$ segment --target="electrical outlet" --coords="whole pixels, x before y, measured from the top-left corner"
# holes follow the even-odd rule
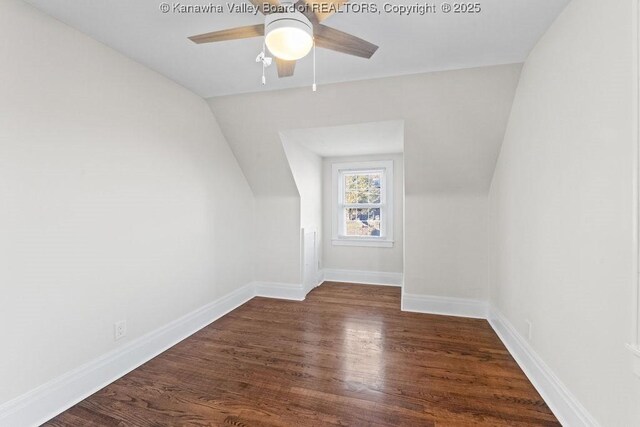
[[[532,331],[533,327],[532,322],[526,319],[525,320],[526,329],[525,332],[526,336],[529,341],[532,339]]]
[[[122,338],[126,335],[126,329],[127,325],[126,324],[126,320],[121,320],[123,321],[116,322],[114,325],[114,338],[116,341]]]

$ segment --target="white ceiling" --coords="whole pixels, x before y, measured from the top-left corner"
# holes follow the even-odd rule
[[[328,127],[280,131],[281,138],[286,142],[299,144],[322,157],[336,157],[381,154],[402,153],[404,144],[404,123],[401,119],[392,121],[387,121]]]
[[[230,13],[226,10],[224,14],[160,13],[161,0],[25,0],[51,15],[205,97],[312,85],[312,61],[310,55],[299,62],[294,78],[277,79],[275,67],[268,68],[267,87],[261,86],[261,67],[254,59],[262,47],[262,38],[248,39],[196,46],[186,38],[191,35],[264,22],[262,15]],[[481,0],[482,11],[476,15],[444,14],[415,15],[344,13],[331,16],[324,23],[380,45],[378,51],[370,61],[319,48],[317,57],[318,84],[451,69],[523,62],[531,49],[569,0]],[[421,3],[414,0],[375,0],[381,10],[384,3],[407,5]],[[186,0],[182,5],[209,4],[210,0]],[[242,4],[247,0],[228,0],[232,4]],[[443,0],[433,0],[438,8]],[[228,5],[221,0],[214,3]],[[175,0],[165,0],[172,5]]]

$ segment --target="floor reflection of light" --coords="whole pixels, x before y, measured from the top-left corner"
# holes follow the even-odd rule
[[[349,319],[344,322],[343,333],[343,369],[345,373],[344,379],[348,387],[363,387],[375,389],[380,388],[384,382],[385,375],[384,354],[384,337],[383,322],[374,320],[367,320]]]

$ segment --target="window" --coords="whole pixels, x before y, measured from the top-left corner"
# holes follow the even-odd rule
[[[333,199],[335,203],[333,217],[333,245],[342,245],[373,246],[391,247],[393,243],[393,224],[392,220],[393,210],[392,198],[393,178],[393,161],[376,161],[372,162],[334,164],[332,169],[333,173]]]

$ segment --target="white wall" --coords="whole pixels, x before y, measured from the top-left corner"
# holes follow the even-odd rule
[[[315,230],[317,238],[316,245],[317,243],[316,252],[321,259],[322,221],[322,158],[317,154],[298,143],[289,141],[286,136],[281,134],[283,145],[298,191],[300,199],[300,227],[306,230]]]
[[[279,137],[282,130],[316,128],[403,119],[404,125],[405,221],[416,227],[405,231],[405,291],[413,294],[455,296],[472,296],[487,293],[486,233],[486,197],[505,129],[520,71],[520,65],[499,66],[396,77],[320,86],[315,94],[307,88],[213,98],[209,102],[257,198],[257,210],[271,219],[270,228],[256,245],[264,249],[257,257],[256,278],[270,276],[274,281],[300,283],[300,265],[289,261],[292,257],[298,260],[300,252],[299,221],[289,215],[281,200],[299,198]],[[436,236],[420,234],[428,226],[437,234],[439,223],[425,224],[422,216],[437,221],[449,221],[450,238],[442,234]],[[465,212],[453,212],[462,223],[458,227],[445,213],[457,203]],[[459,242],[462,256],[452,252],[452,242]],[[449,254],[439,266],[438,253]],[[283,260],[289,264],[283,268],[276,265]],[[472,223],[482,228],[471,232]],[[477,201],[481,194],[485,201]],[[475,251],[482,246],[484,251]]]
[[[282,142],[299,194],[300,206],[299,210],[300,214],[301,240],[301,280],[305,283],[305,290],[310,290],[317,285],[318,273],[322,266],[322,157],[298,143],[290,140],[287,136],[281,133]]]
[[[252,280],[250,246],[253,203],[252,193],[207,104],[190,92],[19,1],[3,0],[0,4],[0,154],[0,323],[5,326],[0,331],[0,403],[5,402],[222,296]],[[124,318],[128,323],[127,337],[115,343],[113,324]]]
[[[322,158],[315,153],[297,143],[289,143],[283,139],[283,144],[296,185],[298,189],[300,200],[300,217],[301,227],[306,228],[315,228],[319,231],[321,229],[322,205]]]
[[[596,0],[574,0],[540,41],[524,66],[507,131],[490,192],[490,265],[491,303],[526,337],[525,320],[533,322],[531,346],[602,426],[640,426],[640,379],[632,373],[632,355],[623,346],[633,338],[634,215],[633,211],[636,111],[634,104],[637,96],[634,57],[634,6],[631,0],[604,2]]]
[[[381,272],[403,273],[403,231],[404,177],[403,158],[402,154],[384,155],[335,157],[328,157],[323,159],[323,251],[324,267],[328,269],[336,269]],[[392,248],[375,247],[337,246],[332,244],[332,235],[333,209],[335,205],[332,183],[332,164],[338,163],[365,162],[375,160],[393,160],[393,210],[394,228],[393,232],[394,244]]]
[[[487,257],[487,194],[444,194],[408,195],[405,202],[406,218],[405,227],[407,233],[415,234],[415,239],[408,239],[405,248],[405,283],[412,284],[409,293],[413,294],[484,300],[486,300],[488,292]]]
[[[291,284],[301,284],[301,242],[300,211],[301,205],[299,196],[286,196],[282,195],[274,196],[257,195],[255,198],[253,219],[255,232],[252,242],[253,248],[252,254],[255,279],[264,282]],[[269,169],[265,169],[265,174],[269,174]]]

